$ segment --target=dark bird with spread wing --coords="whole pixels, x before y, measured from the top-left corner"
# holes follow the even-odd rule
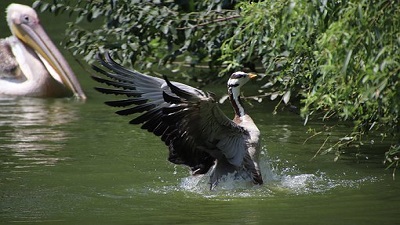
[[[94,80],[111,86],[111,88],[95,88],[102,93],[126,96],[124,99],[105,102],[109,106],[126,108],[115,112],[120,115],[141,114],[131,120],[130,124],[142,124],[141,128],[149,131],[160,137],[169,149],[169,161],[176,164],[183,164],[189,166],[193,175],[204,174],[211,170],[210,180],[211,188],[215,187],[220,179],[225,175],[230,174],[251,178],[254,184],[262,184],[263,180],[260,171],[258,158],[260,150],[260,132],[250,116],[245,112],[240,99],[240,88],[252,78],[257,77],[253,73],[237,72],[232,74],[227,82],[229,97],[235,113],[234,120],[229,119],[220,109],[212,93],[203,91],[181,83],[169,81],[165,75],[163,79],[146,75],[133,70],[129,70],[116,63],[108,53],[97,58],[105,70],[93,65],[94,70],[103,76],[93,76]]]

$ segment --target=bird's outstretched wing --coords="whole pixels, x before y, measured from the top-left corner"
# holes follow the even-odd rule
[[[98,60],[107,71],[93,65],[93,69],[104,76],[92,76],[94,80],[114,87],[112,88],[96,88],[99,92],[126,96],[124,99],[106,102],[107,105],[115,107],[125,107],[115,113],[123,115],[141,114],[131,120],[130,124],[142,124],[141,128],[153,133],[161,138],[169,148],[169,161],[178,164],[184,164],[191,167],[193,174],[205,174],[213,164],[215,159],[223,157],[227,159],[229,163],[235,166],[240,166],[246,153],[246,144],[244,138],[248,134],[244,129],[225,116],[218,106],[211,94],[184,84],[176,82],[170,82],[164,75],[164,79],[145,75],[133,70],[129,70],[114,62],[108,53],[103,56],[98,55]]]

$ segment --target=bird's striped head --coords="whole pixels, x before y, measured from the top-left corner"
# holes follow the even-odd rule
[[[249,80],[254,78],[258,76],[257,75],[252,73],[247,73],[240,71],[238,72],[236,72],[231,75],[227,83],[227,86],[230,88],[236,87],[240,87],[242,86],[249,81]]]

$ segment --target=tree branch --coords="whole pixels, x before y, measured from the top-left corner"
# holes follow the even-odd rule
[[[222,18],[216,19],[211,21],[198,24],[194,25],[195,26],[190,26],[178,28],[175,29],[177,30],[183,30],[195,28],[205,26],[209,24],[222,22],[238,18],[242,17],[239,15],[235,15],[233,16]]]

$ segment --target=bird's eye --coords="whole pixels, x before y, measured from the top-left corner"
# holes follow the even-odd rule
[[[234,73],[231,77],[231,78],[238,79],[242,78],[246,76],[246,74],[240,73]]]
[[[28,15],[24,15],[23,14],[22,19],[24,23],[29,23],[30,21],[30,19]]]

